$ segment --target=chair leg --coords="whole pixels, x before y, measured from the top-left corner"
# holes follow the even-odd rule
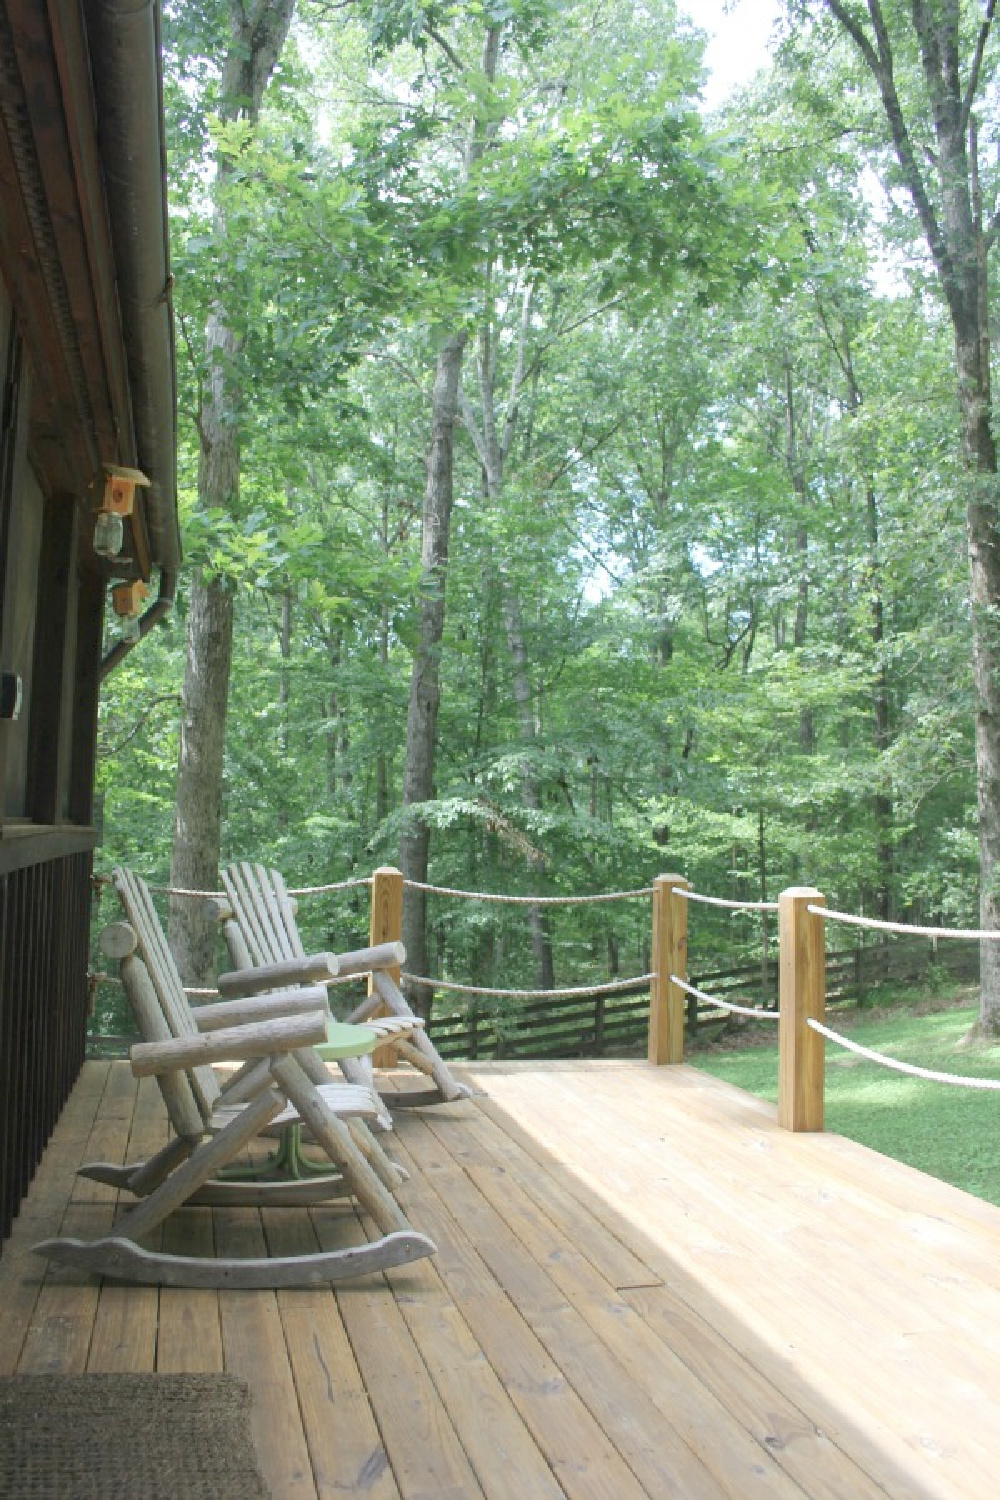
[[[272,1060],[272,1075],[321,1146],[341,1170],[352,1192],[383,1232],[408,1231],[410,1227],[398,1203],[373,1170],[356,1144],[346,1124],[327,1109],[315,1087],[292,1056]]]

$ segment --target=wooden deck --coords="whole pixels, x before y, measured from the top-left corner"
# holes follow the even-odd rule
[[[112,1221],[115,1195],[72,1174],[82,1160],[140,1158],[164,1139],[166,1126],[153,1086],[135,1086],[126,1064],[87,1064],[0,1260],[0,1372],[229,1369],[247,1378],[254,1392],[259,1462],[277,1500],[316,1496],[505,1497],[741,1496],[995,1496],[1000,1484],[1000,1211],[832,1135],[791,1137],[775,1128],[774,1109],[688,1068],[655,1070],[634,1062],[487,1064],[464,1070],[481,1098],[400,1118],[395,1149],[414,1174],[403,1192],[412,1223],[437,1240],[437,1257],[337,1291],[218,1293],[120,1287],[42,1265],[29,1246],[57,1229],[93,1236]],[[233,1254],[312,1248],[364,1230],[351,1213],[333,1208],[311,1213],[186,1210],[164,1232],[174,1249],[212,1246]]]

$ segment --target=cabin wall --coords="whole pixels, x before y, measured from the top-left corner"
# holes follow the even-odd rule
[[[88,995],[86,979],[92,860],[89,852],[50,859],[0,875],[0,1239],[4,1238],[83,1062]]]
[[[0,669],[22,685],[19,716],[0,719],[0,1241],[5,1235],[83,1061],[88,1003],[88,948],[94,832],[91,826],[94,759],[105,584],[82,557],[81,532],[87,518],[78,497],[47,493],[30,460],[33,398],[41,379],[32,371],[5,288],[0,287]]]

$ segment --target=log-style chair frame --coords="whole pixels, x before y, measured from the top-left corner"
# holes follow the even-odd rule
[[[457,1081],[425,1032],[388,970],[406,961],[402,943],[394,942],[344,953],[306,953],[298,931],[295,905],[279,872],[259,864],[237,862],[221,872],[227,901],[213,903],[211,908],[220,920],[234,971],[218,976],[219,993],[225,996],[251,993],[246,971],[254,972],[253,989],[258,991],[298,982],[305,985],[326,984],[338,976],[371,973],[371,994],[344,1018],[349,1023],[383,1027],[394,1022],[417,1027],[408,1038],[387,1034],[398,1056],[431,1081],[428,1088],[387,1092],[382,1096],[392,1109],[448,1103],[471,1096],[471,1089]],[[365,1082],[371,1077],[369,1060],[344,1059],[339,1066],[350,1081]]]
[[[376,1116],[381,1107],[372,1090],[354,1085],[318,1086],[315,1074],[329,1077],[310,1049],[326,1038],[328,1012],[321,986],[202,1007],[196,1018],[188,1003],[147,888],[138,877],[116,868],[114,881],[132,922],[113,924],[104,936],[105,951],[120,959],[124,985],[145,1041],[131,1048],[132,1072],[157,1077],[175,1136],[148,1161],[124,1167],[99,1162],[80,1169],[83,1175],[127,1189],[142,1200],[117,1222],[111,1234],[93,1242],[57,1237],[34,1247],[41,1256],[120,1279],[161,1285],[253,1288],[324,1284],[402,1264],[435,1252],[432,1241],[413,1230],[392,1193],[401,1178],[363,1124],[363,1116]],[[136,1243],[180,1206],[199,1202],[286,1206],[346,1193],[353,1196],[381,1230],[381,1237],[366,1245],[312,1255],[232,1260],[178,1256],[143,1248]],[[305,1127],[334,1170],[320,1182],[227,1182],[219,1178],[257,1135],[289,1123]],[[225,1060],[243,1063],[226,1088],[221,1087],[211,1064]]]
[[[227,1024],[228,1015],[238,1013],[240,1021],[256,1018],[255,1007],[265,1007],[264,997],[244,999],[236,1012],[223,1009],[228,1004],[191,1006],[146,882],[137,873],[116,866],[111,877],[127,919],[127,924],[111,924],[101,936],[102,949],[121,963],[123,984],[145,1040],[171,1036],[179,1038]],[[391,1121],[367,1079],[352,1080],[363,1090],[355,1095],[334,1082],[329,1071],[313,1049],[300,1049],[298,1058],[313,1083],[320,1086],[328,1106],[348,1121],[349,1133],[390,1191],[408,1176],[403,1168],[390,1161],[362,1116],[372,1118],[384,1128],[391,1128]],[[245,1097],[239,1072],[221,1087],[212,1067],[192,1068],[190,1080],[208,1131],[226,1122],[223,1110],[240,1105]],[[265,1165],[263,1175],[314,1177],[315,1173],[302,1171],[305,1164],[298,1146],[303,1123],[293,1113],[273,1131],[283,1137],[278,1156]],[[311,986],[304,1002],[302,988],[293,985],[267,997],[267,1014],[278,1015],[326,1005],[322,986]],[[314,1184],[312,1201],[322,1201],[322,1179]],[[242,1168],[231,1168],[231,1175],[246,1174]],[[125,931],[119,939],[114,936],[124,925]],[[299,1190],[299,1202],[306,1196],[304,1188]],[[140,963],[131,963],[134,951]]]

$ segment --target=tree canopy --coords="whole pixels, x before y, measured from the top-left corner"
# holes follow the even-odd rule
[[[172,860],[176,883],[210,882],[219,857],[262,857],[304,883],[333,882],[401,857],[438,884],[541,895],[642,887],[667,866],[719,896],[771,899],[788,883],[813,883],[845,909],[926,922],[995,926],[1000,812],[994,557],[996,471],[990,398],[990,259],[997,236],[993,8],[793,0],[771,66],[713,116],[700,101],[704,36],[670,4],[485,0],[480,4],[267,0],[270,29],[249,43],[219,5],[166,4],[166,84],[181,385],[183,510],[189,571],[175,617],[109,680],[101,711],[106,853],[162,878]],[[599,982],[642,937],[608,917],[488,916],[416,907],[417,973],[500,984]],[[201,823],[179,793],[191,762],[215,735],[217,812]],[[759,921],[728,926],[729,946],[760,949]],[[984,1021],[996,1016],[1000,986],[984,967]],[[344,942],[362,935],[363,915],[343,900]],[[206,696],[191,697],[209,662],[218,674]]]

